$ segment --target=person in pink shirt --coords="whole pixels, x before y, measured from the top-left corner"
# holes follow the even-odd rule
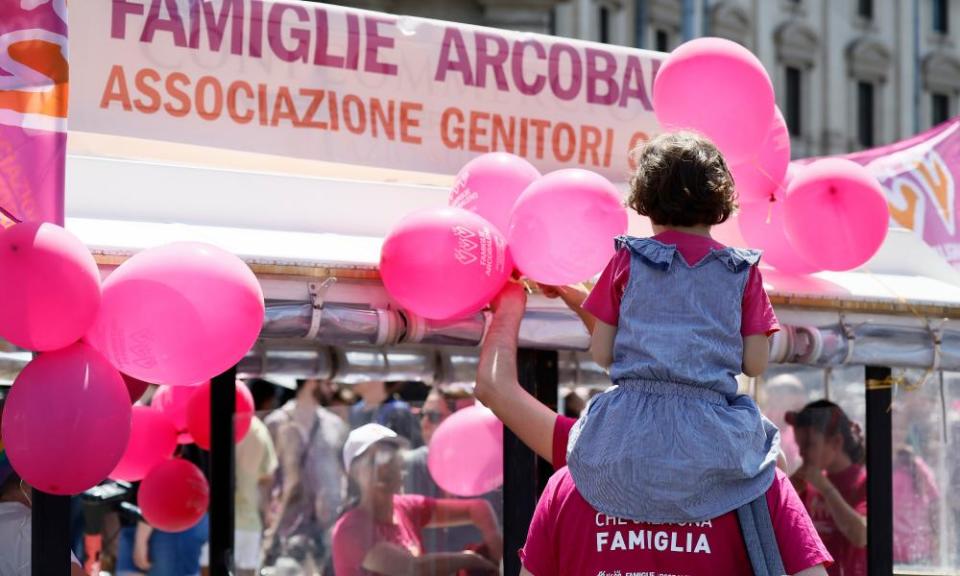
[[[894,560],[895,564],[920,565],[929,565],[935,560],[939,547],[939,506],[940,494],[933,472],[923,459],[916,455],[909,446],[901,445],[895,452],[893,471],[894,530]]]
[[[528,394],[518,383],[516,357],[518,330],[524,307],[524,293],[516,284],[507,286],[495,304],[495,313],[482,348],[475,393],[518,437],[557,469],[540,499],[521,556],[525,574],[535,576],[646,573],[654,574],[729,575],[752,573],[736,514],[731,512],[703,522],[676,525],[634,522],[597,512],[579,494],[565,465],[568,437],[574,421],[557,414]],[[766,498],[784,565],[789,574],[824,576],[832,559],[816,532],[795,491],[782,472],[778,471]]]
[[[403,483],[403,462],[400,451],[407,443],[389,428],[371,423],[353,430],[347,438],[343,452],[344,466],[348,473],[354,498],[333,528],[333,550],[334,570],[337,576],[410,576],[454,573],[460,570],[470,570],[479,573],[495,573],[502,554],[502,543],[497,520],[488,502],[478,499],[433,499],[422,496],[401,494]],[[427,527],[457,526],[471,523],[475,524],[482,534],[489,559],[471,552],[441,553],[423,553],[422,530]]]
[[[808,404],[801,411],[786,413],[786,422],[793,426],[803,463],[791,478],[819,534],[836,562],[829,570],[830,576],[864,576],[868,573],[866,552],[867,536],[867,473],[864,465],[865,451],[864,440],[858,424],[850,420],[838,405],[828,400],[819,400]]]

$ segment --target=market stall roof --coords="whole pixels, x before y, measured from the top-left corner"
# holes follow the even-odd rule
[[[413,210],[446,205],[452,176],[371,168],[120,137],[78,134],[71,137],[68,161],[67,226],[94,250],[103,265],[116,264],[140,249],[178,240],[209,241],[241,256],[263,277],[333,277],[375,281],[381,240],[398,220]],[[912,232],[894,229],[878,254],[865,266],[853,272],[823,272],[807,277],[792,277],[767,269],[765,279],[776,304],[801,307],[866,310],[960,317],[960,274]],[[283,298],[288,290],[284,283],[268,282],[267,298]],[[631,234],[649,234],[649,224],[639,217],[631,217]]]

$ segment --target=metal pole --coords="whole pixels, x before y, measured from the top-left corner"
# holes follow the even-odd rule
[[[211,449],[210,472],[211,483],[210,498],[210,537],[209,541],[210,559],[210,575],[215,576],[228,576],[233,573],[235,479],[234,413],[235,415],[236,367],[234,367],[213,379],[211,387]]]
[[[33,488],[31,500],[31,575],[36,576],[50,576],[69,575],[71,571],[70,543],[71,507],[71,498],[67,496],[51,495]],[[59,155],[56,166],[51,166],[51,170],[60,181],[55,193],[59,196],[54,203],[57,208],[54,214],[47,215],[54,224],[62,227],[65,223],[64,201],[65,189],[63,183],[65,176],[65,155]]]
[[[504,429],[504,470],[503,505],[504,549],[509,552],[504,554],[505,574],[515,576],[520,573],[521,565],[517,552],[524,544],[535,507],[543,488],[553,472],[551,464],[539,458],[511,432]],[[558,381],[558,356],[556,351],[521,349],[518,353],[518,374],[520,385],[543,403],[553,409],[557,407]]]
[[[869,386],[871,382],[887,382],[891,374],[891,369],[887,367],[866,367],[866,412],[868,440],[866,457],[867,477],[868,536],[867,547],[868,573],[872,575],[889,576],[893,574],[893,518],[892,477],[891,388],[883,386]]]
[[[31,576],[68,576],[71,571],[70,540],[70,512],[71,500],[69,496],[52,495],[34,489],[32,495],[31,560]]]

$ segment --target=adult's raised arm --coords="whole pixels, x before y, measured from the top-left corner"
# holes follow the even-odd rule
[[[509,282],[494,302],[494,315],[481,349],[475,393],[477,399],[494,412],[500,420],[532,450],[547,461],[551,461],[553,452],[553,432],[558,414],[540,402],[520,386],[518,381],[517,360],[517,347],[519,328],[526,302],[526,294],[519,285]]]

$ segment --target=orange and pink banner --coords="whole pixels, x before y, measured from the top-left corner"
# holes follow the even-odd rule
[[[0,225],[5,227],[17,221],[40,220],[62,223],[68,92],[67,25],[66,0],[4,0],[0,5]]]
[[[957,226],[957,185],[960,180],[960,118],[955,118],[917,136],[894,144],[844,156],[863,165],[879,180],[887,195],[891,217],[891,226],[911,229],[955,267],[960,267],[960,233]]]

